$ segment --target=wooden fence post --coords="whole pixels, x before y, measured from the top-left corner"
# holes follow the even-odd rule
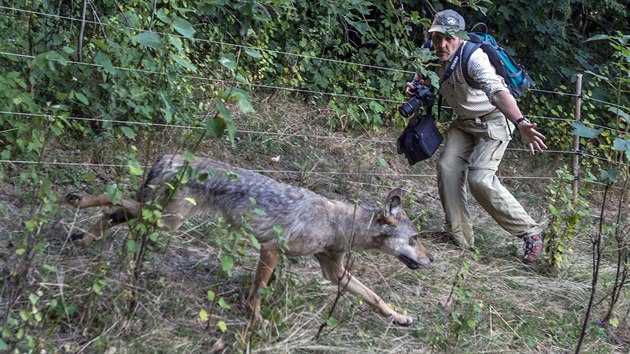
[[[579,161],[580,149],[579,136],[576,135],[574,139],[574,147],[573,170],[573,174],[574,178],[573,185],[573,198],[574,204],[577,200],[578,196],[578,185],[580,177],[579,174]],[[581,120],[581,115],[582,93],[582,74],[576,74],[576,95],[575,116],[575,120],[580,123]]]

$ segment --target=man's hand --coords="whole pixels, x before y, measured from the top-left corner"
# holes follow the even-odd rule
[[[541,154],[548,148],[544,143],[545,136],[536,130],[537,125],[524,118],[519,108],[513,96],[506,90],[501,90],[494,93],[491,99],[492,104],[496,106],[501,112],[513,122],[514,122],[522,137],[528,145],[532,155]]]
[[[431,80],[428,78],[423,78],[425,79],[420,78],[420,77],[419,73],[416,73],[413,78],[413,82],[407,82],[406,85],[405,91],[405,95],[409,97],[413,97],[417,91],[413,89],[417,85],[422,85],[431,87],[432,85]]]
[[[536,130],[537,124],[529,122],[528,120],[522,120],[517,126],[520,134],[523,139],[528,144],[531,154],[535,155],[539,153],[542,154],[544,150],[547,150],[548,148],[543,140],[547,138],[543,134]]]
[[[416,86],[415,82],[408,82],[407,85],[407,87],[405,87],[405,95],[407,95],[407,97],[413,97],[416,91],[414,88],[415,84]]]

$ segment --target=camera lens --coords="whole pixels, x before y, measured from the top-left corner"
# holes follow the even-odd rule
[[[403,104],[399,107],[399,112],[402,116],[406,118],[412,115],[419,108],[421,103],[418,99],[414,97],[409,100]]]

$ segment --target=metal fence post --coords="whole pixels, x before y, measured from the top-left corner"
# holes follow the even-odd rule
[[[574,147],[573,170],[573,174],[574,178],[573,185],[573,201],[576,202],[578,197],[578,185],[580,177],[579,174],[579,161],[580,149],[579,136],[576,135],[574,138]],[[582,89],[582,74],[576,74],[576,95],[575,114],[575,118],[576,122],[580,122],[581,120]]]

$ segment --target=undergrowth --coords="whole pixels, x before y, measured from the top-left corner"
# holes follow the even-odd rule
[[[259,256],[246,231],[236,234],[229,232],[219,218],[195,217],[174,234],[164,233],[153,239],[137,239],[130,249],[130,234],[125,226],[115,228],[112,235],[86,248],[76,248],[68,239],[73,230],[86,228],[99,217],[99,211],[76,211],[59,203],[66,192],[101,193],[114,183],[122,194],[131,196],[140,180],[128,174],[130,160],[149,165],[156,156],[178,146],[183,150],[199,137],[196,132],[163,131],[125,141],[110,139],[94,145],[85,144],[80,154],[51,138],[49,148],[60,161],[88,161],[96,165],[75,166],[38,165],[33,167],[46,180],[34,181],[18,166],[7,167],[2,200],[2,233],[9,236],[2,239],[3,319],[2,349],[11,351],[98,352],[370,352],[572,352],[578,337],[590,288],[589,241],[582,233],[564,241],[574,252],[563,254],[567,261],[552,272],[546,266],[532,267],[520,263],[521,242],[505,233],[473,202],[471,206],[477,222],[478,251],[472,255],[439,238],[443,217],[437,194],[432,160],[409,168],[392,147],[398,131],[383,129],[380,140],[329,132],[322,120],[329,112],[314,109],[311,115],[279,115],[272,120],[247,118],[256,131],[293,133],[279,137],[248,132],[236,134],[237,145],[221,140],[203,140],[196,153],[260,171],[284,182],[309,188],[334,199],[358,199],[374,204],[383,191],[398,185],[406,191],[404,209],[418,227],[424,244],[437,258],[428,268],[412,271],[390,256],[377,253],[353,253],[355,260],[351,272],[393,307],[412,316],[415,322],[408,328],[393,326],[371,310],[362,300],[345,294],[328,317],[338,289],[323,278],[315,260],[307,257],[285,258],[276,270],[268,288],[262,290],[262,321],[252,321],[244,303]],[[587,334],[585,351],[602,353],[623,351],[627,346],[627,317],[617,316],[616,327],[595,325],[595,320],[605,315],[605,304],[597,304]],[[535,183],[505,180],[538,219],[546,218],[546,188]],[[564,163],[549,155],[533,172],[517,153],[508,154],[502,170],[511,174],[548,175],[548,167]],[[612,284],[614,254],[606,248],[602,270],[602,287]],[[134,264],[138,245],[147,245],[142,264]],[[276,102],[286,113],[298,109],[286,100]],[[627,309],[626,297],[621,297],[617,309]],[[139,155],[125,155],[132,143]],[[582,232],[593,232],[585,217]],[[327,323],[318,339],[314,338],[323,322]]]

